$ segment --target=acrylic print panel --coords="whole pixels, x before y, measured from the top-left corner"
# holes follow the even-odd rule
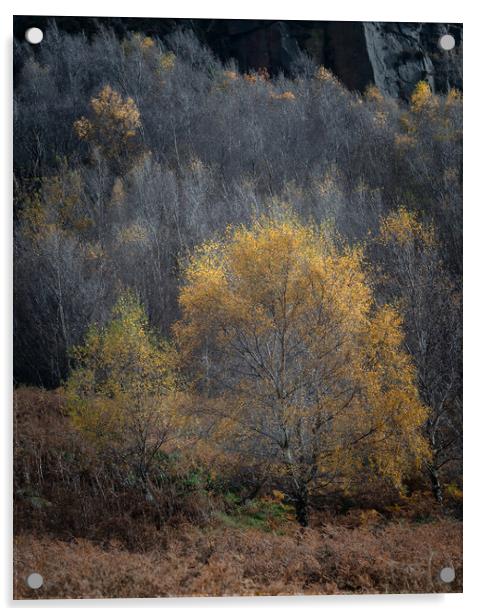
[[[462,591],[462,320],[462,24],[43,17],[18,16],[14,21],[14,441],[14,596],[19,599],[373,593],[436,593]],[[24,40],[29,28],[42,29],[42,40]]]

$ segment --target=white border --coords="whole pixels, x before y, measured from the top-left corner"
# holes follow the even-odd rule
[[[473,0],[402,0],[398,3],[381,0],[348,0],[325,3],[304,0],[292,2],[243,0],[240,4],[209,0],[200,2],[179,0],[173,4],[141,0],[123,4],[98,0],[85,0],[78,4],[46,0],[20,1],[2,6],[0,23],[2,50],[0,92],[2,127],[0,168],[2,181],[0,258],[2,283],[0,358],[2,395],[3,443],[1,466],[4,491],[1,500],[2,520],[0,578],[2,603],[8,608],[26,612],[38,608],[88,609],[94,614],[103,609],[127,609],[132,612],[141,608],[155,609],[178,614],[199,610],[205,613],[228,610],[235,615],[249,609],[254,614],[272,610],[281,615],[301,609],[310,615],[335,610],[337,614],[382,614],[432,613],[453,615],[454,611],[470,613],[479,602],[478,590],[482,583],[480,528],[481,509],[480,488],[480,441],[482,437],[480,394],[477,385],[480,380],[480,350],[482,346],[480,331],[482,295],[479,291],[481,252],[482,215],[480,169],[482,80],[480,68],[482,37],[482,21],[477,19],[476,4]],[[219,599],[104,600],[11,602],[11,345],[12,291],[11,226],[12,192],[11,184],[12,131],[11,92],[12,52],[12,14],[27,15],[141,16],[146,17],[194,17],[388,21],[437,22],[464,22],[464,115],[465,119],[464,280],[465,309],[464,322],[465,413],[464,418],[465,451],[464,470],[465,485],[464,548],[464,595],[358,596]]]

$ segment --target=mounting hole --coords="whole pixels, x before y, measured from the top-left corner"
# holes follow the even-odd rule
[[[26,30],[25,35],[25,39],[31,44],[39,44],[43,39],[43,31],[38,28],[34,27]]]
[[[440,572],[440,578],[443,582],[448,583],[450,583],[454,581],[455,577],[455,572],[453,568],[451,567],[444,567]]]
[[[28,577],[26,581],[27,581],[27,585],[32,589],[39,589],[43,584],[43,576],[38,573],[31,573]]]
[[[452,35],[448,34],[444,34],[446,35],[441,36],[438,43],[440,49],[444,51],[448,51],[452,50],[455,46],[455,39]]]

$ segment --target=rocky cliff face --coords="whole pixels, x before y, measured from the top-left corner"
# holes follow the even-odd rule
[[[427,80],[434,91],[446,91],[451,87],[462,89],[462,24],[364,23],[363,26],[365,47],[373,74],[373,82],[385,93],[392,96],[407,97],[419,80]],[[453,34],[456,44],[454,50],[448,52],[438,49],[438,42],[441,36],[447,33]]]
[[[33,26],[44,27],[53,19],[59,28],[71,32],[85,31],[89,36],[102,25],[111,27],[121,36],[130,31],[141,31],[147,34],[163,37],[180,27],[190,29],[222,59],[235,58],[242,71],[266,67],[270,73],[290,70],[302,51],[311,56],[315,62],[332,70],[350,89],[362,91],[372,82],[388,96],[407,98],[419,80],[428,80],[434,90],[442,92],[453,86],[462,89],[462,24],[373,22],[335,22],[256,20],[113,18],[50,17],[18,16],[14,18],[14,35],[22,39],[26,28]],[[448,53],[438,49],[438,39],[445,33],[453,34],[456,42],[456,48]]]
[[[210,45],[226,58],[231,56],[237,59],[242,69],[266,67],[271,71],[283,70],[289,72],[300,51],[304,51],[318,63],[330,69],[351,89],[363,91],[370,83],[376,84],[385,95],[407,98],[418,81],[427,80],[434,91],[445,92],[451,87],[462,89],[462,24],[362,22],[231,21],[223,23],[223,32]],[[456,44],[455,49],[449,52],[441,51],[438,46],[439,37],[447,33],[453,34]]]

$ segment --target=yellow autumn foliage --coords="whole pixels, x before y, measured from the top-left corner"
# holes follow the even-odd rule
[[[418,242],[425,246],[432,246],[435,242],[435,231],[433,225],[428,224],[421,222],[416,214],[402,207],[381,219],[380,230],[380,239],[383,245],[387,245],[393,243],[404,246]]]
[[[374,103],[378,105],[382,105],[385,101],[384,97],[379,88],[372,84],[366,88],[365,92],[365,96],[366,100]]]
[[[41,241],[52,233],[64,232],[66,234],[84,233],[92,227],[93,223],[92,219],[82,212],[79,206],[83,193],[84,187],[81,175],[78,171],[64,168],[59,174],[47,176],[43,179],[41,191],[34,192],[26,197],[25,204],[21,216],[25,231],[34,242]]]
[[[271,99],[280,100],[288,100],[293,101],[291,100],[296,100],[296,97],[294,93],[290,91],[286,91],[279,94],[274,92],[270,93],[270,97]]]
[[[147,243],[149,238],[149,234],[148,229],[144,226],[138,223],[131,223],[133,224],[124,227],[119,230],[116,237],[118,243],[124,246],[135,245],[143,245]]]
[[[445,103],[447,107],[450,107],[456,104],[457,104],[461,103],[463,99],[462,94],[459,90],[455,88],[451,88],[448,93],[446,98],[446,102]]]
[[[433,139],[437,142],[455,142],[462,138],[461,128],[454,124],[453,114],[462,104],[462,95],[458,90],[451,88],[445,97],[434,95],[427,81],[420,81],[414,89],[410,98],[410,104],[408,110],[400,115],[399,121],[402,132],[395,134],[395,144],[399,150],[406,151],[414,147],[419,143],[419,139],[429,130],[433,131]]]
[[[134,139],[138,134],[138,130],[141,126],[140,113],[133,99],[129,97],[124,99],[119,93],[107,84],[102,89],[97,97],[92,98],[90,102],[90,116],[81,118],[74,123],[74,130],[80,139],[87,141],[100,148],[108,158],[115,158],[128,153],[133,146]]]
[[[437,107],[437,101],[433,95],[429,84],[424,81],[417,82],[417,84],[410,98],[410,105],[412,112],[419,113],[423,111],[432,110]]]
[[[365,269],[362,249],[339,244],[328,228],[302,224],[288,209],[280,214],[263,217],[248,227],[229,228],[222,240],[205,243],[195,252],[184,272],[186,282],[180,293],[181,319],[175,326],[176,338],[184,358],[198,361],[198,381],[200,388],[208,377],[212,380],[210,399],[204,403],[220,420],[219,434],[235,435],[242,443],[247,456],[261,439],[267,451],[275,450],[283,474],[292,479],[295,491],[306,485],[310,489],[334,477],[350,477],[368,468],[400,484],[404,472],[427,456],[427,447],[419,431],[428,413],[419,400],[413,366],[404,349],[401,317],[392,306],[377,307]],[[206,359],[210,354],[218,358],[219,366],[205,373]]]
[[[177,355],[167,343],[157,341],[149,328],[144,310],[133,294],[124,293],[113,308],[110,320],[103,328],[92,326],[86,336],[85,343],[73,350],[74,368],[65,386],[67,406],[75,426],[98,448],[130,453],[137,463],[147,467],[150,458],[180,427],[182,423],[177,412],[178,396]]]
[[[223,71],[223,73],[224,76],[227,80],[234,81],[238,80],[239,76],[237,72],[232,70],[227,70]]]
[[[321,82],[339,84],[339,81],[335,75],[328,69],[322,65],[318,69],[316,75],[316,79]]]
[[[159,62],[159,67],[162,72],[169,72],[173,70],[175,66],[176,58],[175,54],[172,52],[166,52],[160,55]]]

